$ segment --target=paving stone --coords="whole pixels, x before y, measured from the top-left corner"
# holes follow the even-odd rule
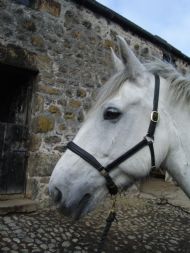
[[[64,241],[62,244],[62,246],[65,248],[67,248],[72,244],[68,241]]]

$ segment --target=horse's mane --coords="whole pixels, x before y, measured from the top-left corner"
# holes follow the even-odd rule
[[[115,95],[123,85],[125,81],[130,79],[130,77],[126,69],[123,70],[115,74],[104,84],[100,90],[98,95],[98,99],[93,107],[93,109],[96,108],[109,98]]]
[[[172,97],[179,101],[180,100],[184,100],[190,101],[190,75],[189,77],[185,76],[178,72],[174,66],[169,63],[161,61],[162,60],[156,59],[152,61],[147,61],[144,65],[147,70],[148,71],[154,74],[155,73],[162,77],[168,81],[170,85],[170,89],[172,93]],[[96,108],[109,98],[115,95],[122,86],[125,81],[130,79],[130,76],[126,68],[114,75],[104,84],[99,93],[98,99],[94,106]]]
[[[189,102],[190,96],[190,76],[185,76],[178,72],[174,66],[169,63],[161,61],[162,60],[157,59],[154,61],[145,63],[144,65],[148,71],[154,74],[155,73],[159,75],[168,81],[170,85],[170,91],[172,92],[173,98],[174,98],[179,101],[180,100],[185,100]]]

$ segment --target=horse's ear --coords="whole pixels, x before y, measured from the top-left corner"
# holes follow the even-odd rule
[[[122,71],[125,67],[125,66],[119,57],[117,56],[112,48],[110,48],[111,50],[111,56],[114,67],[114,70],[117,72]]]
[[[119,36],[117,36],[118,43],[122,60],[123,63],[128,71],[130,76],[132,77],[136,77],[136,75],[141,73],[141,72],[145,70],[145,68],[141,62],[138,59],[132,51],[128,45],[123,37]]]

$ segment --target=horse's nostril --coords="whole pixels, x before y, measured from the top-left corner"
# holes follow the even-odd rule
[[[52,197],[55,203],[56,202],[57,203],[61,201],[62,197],[62,194],[60,190],[56,187],[55,188],[53,192]]]

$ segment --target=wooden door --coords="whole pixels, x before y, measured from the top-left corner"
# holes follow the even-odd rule
[[[28,131],[27,127],[22,125],[10,123],[0,123],[0,194],[17,194],[24,193],[25,189],[26,177],[26,166],[28,153],[27,150],[27,141]]]
[[[32,86],[34,74],[24,69],[20,69],[12,66],[4,65],[0,64],[0,74],[1,78],[0,83],[1,88],[0,97],[0,195],[15,194],[21,194],[25,192],[26,178],[26,173],[28,149],[27,141],[28,137],[29,116],[30,114],[32,91]]]

